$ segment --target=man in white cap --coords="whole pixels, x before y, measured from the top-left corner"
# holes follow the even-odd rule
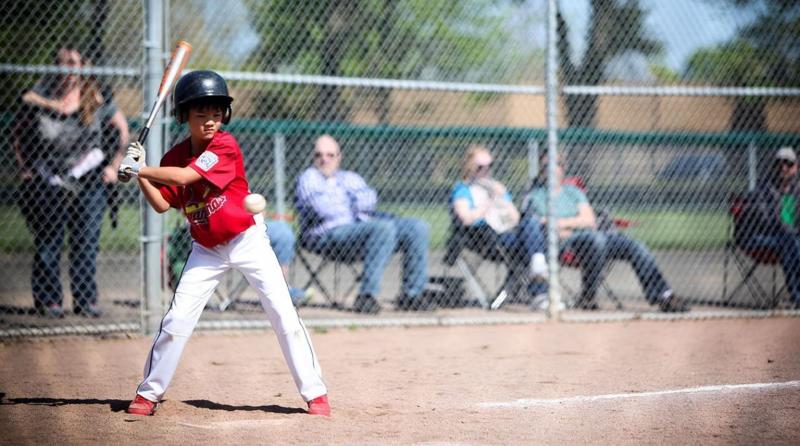
[[[743,224],[736,229],[740,245],[747,249],[767,249],[773,251],[780,259],[792,303],[795,308],[800,308],[800,184],[798,184],[798,172],[797,155],[792,147],[782,147],[774,155],[772,170],[765,180],[748,196],[743,217]]]

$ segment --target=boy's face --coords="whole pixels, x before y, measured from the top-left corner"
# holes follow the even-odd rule
[[[203,105],[201,106],[191,106],[189,110],[188,123],[189,129],[193,138],[197,138],[203,141],[210,141],[222,125],[223,111],[221,107],[214,105]]]

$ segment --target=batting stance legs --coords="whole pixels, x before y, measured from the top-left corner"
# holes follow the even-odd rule
[[[136,390],[138,394],[152,401],[161,401],[173,376],[184,348],[207,302],[226,271],[232,268],[240,271],[257,291],[263,307],[270,321],[294,380],[305,402],[327,393],[320,369],[310,338],[291,301],[286,283],[276,257],[269,245],[263,220],[259,222],[229,242],[210,249],[195,242],[169,310],[163,320],[145,364],[143,381]]]

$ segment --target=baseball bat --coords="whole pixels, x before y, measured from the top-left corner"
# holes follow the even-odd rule
[[[177,44],[165,69],[162,77],[156,100],[150,110],[148,118],[144,126],[141,130],[137,138],[138,142],[143,144],[148,136],[151,127],[161,107],[165,101],[172,87],[187,64],[192,48],[189,43],[181,40]],[[130,181],[131,176],[129,170],[119,171],[119,179],[124,182]]]

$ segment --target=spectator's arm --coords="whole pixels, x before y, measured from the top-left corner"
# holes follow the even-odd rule
[[[18,114],[18,118],[14,124],[11,135],[12,145],[17,163],[20,170],[20,177],[24,180],[29,179],[32,175],[26,164],[26,158],[23,152],[22,145],[21,136],[24,126],[29,125],[24,119],[20,119]]]
[[[22,100],[25,104],[45,108],[61,113],[63,108],[60,101],[53,99],[47,98],[32,90],[27,90],[22,96]]]
[[[459,198],[454,200],[453,205],[453,210],[463,225],[469,226],[484,218],[490,204],[488,201],[483,207],[470,208],[470,202],[465,198]]]
[[[124,157],[126,148],[128,143],[129,133],[129,129],[126,118],[121,111],[117,110],[112,116],[109,121],[112,126],[117,130],[119,138],[118,139],[120,146],[115,152],[108,166],[107,165],[103,172],[103,178],[105,182],[112,183],[117,181],[117,175],[120,163]]]
[[[345,188],[352,201],[354,211],[359,212],[369,212],[374,211],[377,203],[377,194],[375,190],[371,188],[361,176],[353,172],[347,172],[343,174]]]
[[[568,235],[573,231],[579,229],[596,229],[596,221],[595,214],[591,206],[588,202],[578,204],[578,214],[573,217],[560,218],[557,222],[557,228],[562,235]]]

